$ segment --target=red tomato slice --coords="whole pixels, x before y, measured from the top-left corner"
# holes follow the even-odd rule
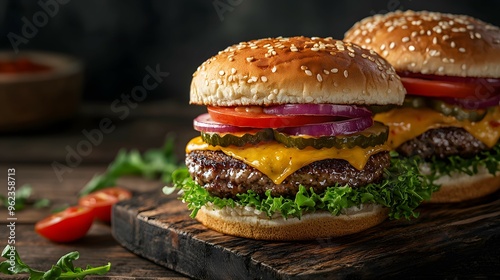
[[[132,196],[131,192],[125,189],[117,187],[113,187],[96,191],[85,196],[79,199],[79,205],[80,205],[92,208],[93,210],[94,217],[104,222],[110,223],[111,219],[111,209],[113,205],[119,201],[131,198]]]
[[[302,115],[298,116],[292,115],[275,115],[262,113],[262,107],[215,107],[209,106],[207,108],[210,115],[213,120],[220,123],[236,126],[260,128],[275,128],[286,127],[301,126],[307,124],[327,122],[335,121],[335,117],[327,116],[316,116]]]
[[[92,225],[94,217],[91,208],[80,206],[73,206],[75,207],[70,207],[58,213],[53,214],[36,223],[35,226],[35,231],[42,236],[54,242],[71,242],[84,237]]]
[[[443,81],[429,80],[416,78],[402,77],[401,76],[401,80],[408,93],[408,94],[424,96],[437,97],[446,97],[463,98],[474,97],[474,96],[479,85],[478,84]]]

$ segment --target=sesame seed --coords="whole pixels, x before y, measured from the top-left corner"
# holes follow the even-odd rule
[[[432,41],[434,43],[432,44],[437,44],[437,37],[434,37]]]
[[[275,67],[274,65],[272,69],[271,68],[272,73],[275,73],[277,69],[276,65]]]
[[[316,76],[318,81],[321,82],[322,82],[323,79],[322,78],[321,74],[317,74],[317,76]]]
[[[481,39],[482,35],[481,37],[481,34],[476,32],[475,35],[476,38]]]
[[[307,70],[308,68],[309,67],[303,65],[299,68],[301,68],[301,70]]]
[[[230,61],[234,61],[234,58],[232,57],[228,57],[229,62]]]
[[[365,41],[366,44],[368,44],[372,41],[371,40],[370,38],[366,38]]]
[[[410,38],[408,37],[403,37],[402,39],[402,43],[403,41],[404,43],[410,41]]]
[[[312,47],[311,50],[314,51],[319,51],[319,48],[315,47]]]
[[[461,69],[465,71],[467,69],[467,65],[466,64],[462,64],[461,67]]]
[[[466,51],[466,49],[462,47],[458,49],[460,51],[458,52],[465,53]]]
[[[254,59],[254,57],[248,57],[246,59],[248,62],[252,62]]]
[[[327,76],[330,72],[328,70],[324,69],[323,71]]]
[[[438,72],[443,72],[444,71],[444,67],[442,66],[441,65],[438,69]]]
[[[223,76],[225,73],[225,71],[221,70],[219,71],[219,75]]]
[[[451,41],[450,46],[453,48],[455,48],[456,44],[454,41]]]
[[[383,44],[380,46],[380,50],[383,50],[381,51],[385,50],[386,46],[387,45]]]
[[[411,45],[408,47],[409,51],[415,51],[415,47],[412,45]]]
[[[257,89],[255,88],[251,88],[251,93],[253,94],[257,94]]]
[[[355,56],[355,54],[353,52],[349,52],[348,54],[349,56],[354,58]]]
[[[337,68],[333,68],[329,71],[331,71],[331,73],[338,73],[339,70]]]
[[[395,45],[396,45],[395,42],[391,42],[389,46],[390,49],[394,49]]]
[[[305,70],[305,74],[309,76],[312,76],[312,72],[309,70]]]
[[[348,71],[346,70],[345,69],[343,73],[345,77],[346,79],[348,76]]]
[[[439,56],[440,54],[441,53],[437,50],[432,49],[428,51],[429,55],[434,57],[435,56]]]
[[[235,74],[237,71],[235,68],[231,68],[231,74]]]
[[[267,82],[268,80],[266,76],[261,76],[261,81],[263,82]]]
[[[217,83],[218,85],[222,85],[222,80],[221,79],[217,79]]]

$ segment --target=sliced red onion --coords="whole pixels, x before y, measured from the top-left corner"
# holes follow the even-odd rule
[[[276,106],[266,107],[262,110],[267,114],[280,115],[319,115],[328,116],[351,117],[360,117],[371,116],[372,112],[366,108],[353,105],[346,105],[324,104],[285,104]]]
[[[441,98],[444,102],[462,107],[462,108],[471,110],[484,109],[490,107],[496,106],[500,106],[500,94],[498,93],[494,95],[486,98]]]
[[[205,114],[200,115],[194,119],[193,124],[195,130],[202,132],[217,132],[221,133],[228,132],[235,132],[244,131],[250,129],[247,127],[241,127],[224,124],[217,122],[213,121],[209,114],[207,113],[203,113]]]
[[[364,117],[356,118],[333,122],[322,123],[306,125],[298,127],[291,127],[280,129],[280,131],[290,135],[307,135],[316,137],[323,136],[329,136],[346,135],[355,133],[366,129],[373,125],[373,120],[371,116],[369,117]]]

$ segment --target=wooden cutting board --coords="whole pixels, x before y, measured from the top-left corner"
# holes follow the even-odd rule
[[[133,252],[158,264],[196,279],[376,279],[397,277],[419,279],[437,278],[446,279],[486,277],[500,278],[500,196],[498,192],[485,198],[458,204],[427,205],[421,206],[419,219],[396,221],[387,221],[378,226],[360,233],[340,238],[295,242],[275,242],[250,240],[221,234],[205,227],[189,217],[189,210],[173,195],[166,196],[159,191],[135,196],[132,200],[121,202],[113,208],[112,234],[120,244]]]

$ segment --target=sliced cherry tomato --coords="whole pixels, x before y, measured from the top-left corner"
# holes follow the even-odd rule
[[[119,201],[131,198],[132,196],[131,192],[125,189],[118,187],[112,187],[96,191],[80,198],[79,201],[79,205],[85,206],[93,209],[93,213],[94,217],[104,222],[110,223],[111,219],[111,209],[113,205]]]
[[[54,242],[71,242],[84,237],[90,228],[93,222],[94,216],[91,208],[83,206],[73,206],[75,207],[70,207],[58,213],[53,214],[36,223],[35,226],[35,231],[42,236]]]
[[[275,115],[263,113],[262,108],[260,107],[215,107],[209,106],[207,109],[211,117],[214,121],[235,126],[262,128],[274,128],[298,126],[315,123],[330,122],[336,120],[336,118],[331,116],[287,115]]]

